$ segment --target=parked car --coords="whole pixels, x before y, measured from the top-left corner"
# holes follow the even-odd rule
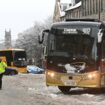
[[[44,69],[38,67],[34,65],[28,65],[27,68],[28,73],[39,74],[40,74],[44,73]]]
[[[14,75],[18,74],[17,70],[12,68],[6,68],[4,74],[5,75]]]

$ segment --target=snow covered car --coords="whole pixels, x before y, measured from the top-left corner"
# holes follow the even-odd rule
[[[39,74],[40,74],[44,73],[44,69],[38,67],[34,65],[28,65],[27,68],[28,73]]]

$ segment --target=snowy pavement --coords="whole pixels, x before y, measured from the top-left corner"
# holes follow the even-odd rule
[[[104,93],[99,91],[97,91],[97,93],[90,90],[90,91],[85,90],[81,89],[72,89],[70,93],[66,95],[59,91],[57,87],[47,87],[45,83],[45,79],[44,74],[18,74],[20,75],[10,76],[4,76],[3,79],[3,90],[0,91],[0,105],[34,105],[105,105],[105,91]]]

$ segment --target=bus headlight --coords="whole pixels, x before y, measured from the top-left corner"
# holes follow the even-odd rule
[[[47,75],[53,78],[55,76],[54,72],[48,72]]]
[[[85,75],[83,79],[86,80],[88,80],[95,79],[97,75],[95,73],[92,73]]]
[[[88,74],[88,78],[91,79],[92,79],[96,78],[96,74],[94,73],[92,74]]]

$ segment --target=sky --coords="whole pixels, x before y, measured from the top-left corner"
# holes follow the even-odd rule
[[[8,32],[11,28],[11,31],[12,39],[17,39],[17,34],[20,33],[33,26],[36,21],[40,22],[40,21],[42,22],[50,16],[53,15],[55,3],[55,0],[0,0],[0,37],[1,35],[0,40],[2,40],[4,38],[5,34],[5,28]]]

